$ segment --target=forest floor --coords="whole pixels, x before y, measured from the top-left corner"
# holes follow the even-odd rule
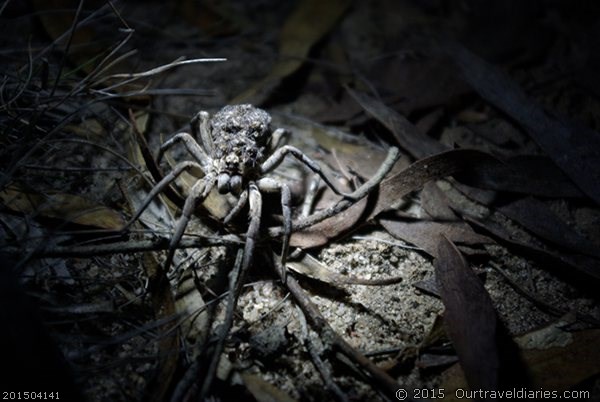
[[[1,103],[0,250],[3,258],[0,318],[8,324],[0,338],[9,375],[0,381],[2,391],[59,392],[62,399],[104,401],[254,400],[259,401],[388,400],[411,399],[478,399],[470,390],[511,391],[540,399],[550,393],[600,400],[600,307],[597,289],[600,272],[600,98],[599,63],[600,7],[589,2],[574,6],[557,2],[393,1],[183,1],[177,2],[6,2],[0,9],[3,83]],[[157,197],[135,223],[124,229],[162,175],[192,155],[177,145],[155,160],[162,143],[177,132],[190,132],[190,120],[202,109],[213,115],[226,105],[247,103],[268,111],[272,127],[288,131],[282,140],[315,160],[347,192],[368,183],[396,146],[401,154],[387,175],[363,200],[348,202],[320,183],[312,203],[306,201],[314,174],[291,156],[268,176],[291,188],[293,222],[301,220],[303,204],[314,214],[343,204],[346,208],[321,222],[292,232],[286,284],[278,274],[282,236],[272,235],[283,222],[279,194],[265,194],[259,239],[251,265],[237,291],[232,327],[227,328],[229,273],[235,271],[248,227],[248,206],[229,225],[222,222],[237,200],[214,190],[194,214],[170,266],[164,267],[167,246],[187,194],[203,172],[185,172]],[[210,361],[223,343],[211,376]]]

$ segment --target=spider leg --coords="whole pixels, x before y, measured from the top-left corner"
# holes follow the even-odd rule
[[[210,114],[205,111],[200,111],[193,117],[190,123],[192,132],[195,138],[200,138],[207,154],[212,154],[213,150],[213,143],[210,130]]]
[[[181,239],[197,204],[202,202],[207,197],[215,183],[214,175],[208,175],[195,183],[192,187],[183,207],[181,215],[175,226],[175,230],[171,238],[167,255],[164,266],[166,271],[168,270],[172,262],[175,250],[175,248]]]
[[[182,142],[188,151],[196,160],[202,166],[202,170],[206,173],[208,168],[210,159],[208,156],[196,141],[190,134],[186,133],[178,133],[163,143],[156,158],[159,163],[164,155],[165,151],[171,147],[178,142]]]
[[[352,199],[343,199],[326,209],[321,210],[306,217],[302,217],[292,223],[292,231],[298,231],[310,226],[314,225],[339,213],[347,209],[353,205],[355,201],[364,198],[380,184],[384,178],[392,169],[399,157],[399,150],[395,147],[391,147],[388,152],[386,158],[380,166],[377,172],[368,180],[352,193]],[[269,235],[273,237],[281,236],[284,229],[279,227],[269,229]]]
[[[262,210],[262,197],[256,183],[251,182],[249,186],[249,221],[242,264],[242,272],[245,272],[251,263],[256,241],[258,240]]]
[[[240,253],[238,252],[234,268],[229,275],[229,292],[227,300],[227,306],[225,319],[221,327],[221,332],[213,354],[201,389],[200,400],[204,400],[209,390],[215,375],[218,363],[223,350],[225,341],[231,328],[233,321],[235,308],[245,274],[252,262],[255,245],[259,235],[262,206],[262,197],[256,183],[250,182],[248,191],[249,211],[250,222],[249,223],[242,257],[240,262]]]
[[[236,204],[229,212],[225,217],[223,220],[223,224],[228,224],[233,218],[237,216],[242,209],[246,204],[248,199],[248,191],[244,189],[240,195]]]
[[[271,138],[269,142],[269,147],[272,153],[273,152],[278,148],[281,141],[284,136],[289,134],[290,133],[286,130],[282,128],[278,128],[271,134]]]
[[[333,179],[326,174],[318,164],[307,156],[297,148],[288,145],[284,145],[276,150],[261,166],[261,173],[265,174],[271,171],[281,164],[284,158],[289,154],[293,156],[322,178],[325,183],[337,194],[345,197],[351,199],[355,198],[353,194],[342,191],[335,183]]]
[[[125,225],[121,230],[125,230],[128,228],[138,219],[154,198],[160,193],[183,172],[192,168],[203,168],[198,163],[190,161],[184,161],[174,166],[173,170],[163,177],[152,189],[140,207],[135,214]]]
[[[287,256],[289,247],[289,241],[291,234],[292,221],[291,216],[291,193],[287,184],[279,182],[271,178],[264,177],[257,182],[258,189],[267,192],[280,192],[281,196],[281,203],[283,219],[283,225],[284,229],[282,242],[281,263],[284,270],[283,277],[285,282]]]

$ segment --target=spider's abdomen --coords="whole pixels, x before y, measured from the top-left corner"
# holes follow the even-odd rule
[[[271,118],[267,112],[248,104],[226,106],[211,118],[211,134],[213,142],[213,157],[218,173],[238,174],[246,176],[256,169],[264,159],[264,152],[271,135],[270,122]]]

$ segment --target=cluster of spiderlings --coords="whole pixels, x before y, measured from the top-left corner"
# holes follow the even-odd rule
[[[249,169],[255,168],[264,158],[264,150],[271,136],[270,123],[271,118],[268,113],[249,104],[225,106],[211,120],[211,132],[214,148],[214,158],[223,161],[221,167],[232,172],[238,171],[243,174]]]

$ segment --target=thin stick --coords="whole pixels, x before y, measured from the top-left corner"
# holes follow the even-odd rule
[[[84,257],[101,256],[115,254],[126,254],[147,251],[167,250],[169,247],[169,238],[159,238],[154,240],[127,241],[104,244],[100,244],[80,246],[57,246],[50,248],[41,248],[37,250],[23,249],[18,247],[8,246],[0,248],[4,252],[13,254],[17,253],[22,255],[32,253],[34,256],[51,258],[56,257]],[[237,244],[243,243],[231,236],[223,236],[221,237],[185,237],[179,241],[176,247],[180,249],[219,246]]]
[[[313,363],[319,372],[326,386],[329,390],[339,401],[345,402],[349,401],[347,397],[335,382],[332,377],[331,371],[321,359],[314,343],[310,338],[306,318],[302,310],[298,306],[297,309],[298,315],[304,344],[310,355]]]

